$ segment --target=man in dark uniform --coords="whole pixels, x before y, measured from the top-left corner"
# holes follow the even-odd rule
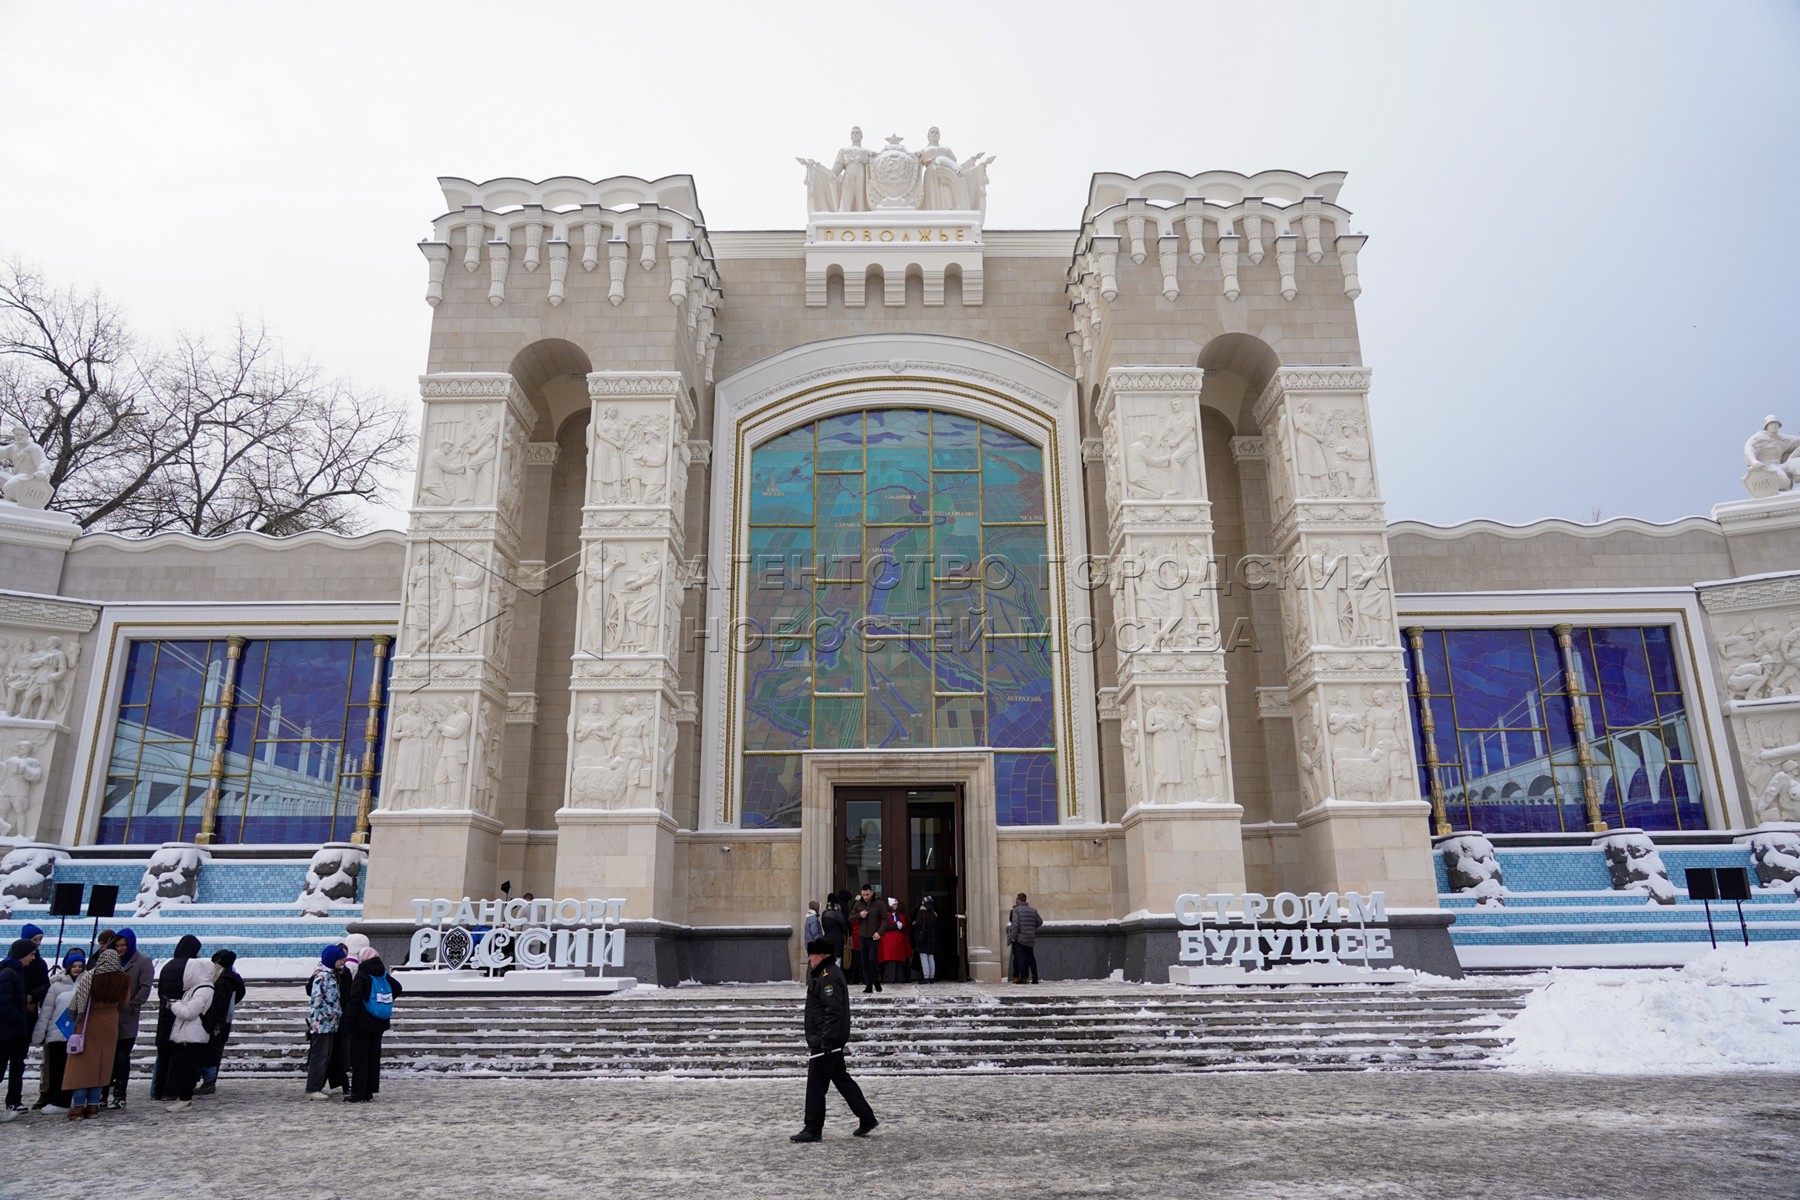
[[[848,1074],[844,1052],[850,1031],[850,1004],[846,980],[833,956],[830,943],[820,939],[806,944],[809,966],[805,1012],[805,1034],[809,1055],[804,1127],[789,1139],[797,1144],[821,1141],[828,1084],[835,1086],[860,1122],[852,1136],[866,1137],[879,1123],[856,1081]]]

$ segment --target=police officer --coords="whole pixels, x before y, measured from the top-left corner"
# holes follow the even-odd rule
[[[821,1141],[827,1085],[834,1085],[860,1123],[852,1136],[866,1137],[879,1123],[857,1083],[849,1075],[845,1061],[845,1048],[850,1032],[850,1004],[845,977],[835,961],[830,943],[820,938],[806,944],[809,965],[805,1014],[805,1033],[809,1055],[804,1127],[789,1140],[798,1144]]]

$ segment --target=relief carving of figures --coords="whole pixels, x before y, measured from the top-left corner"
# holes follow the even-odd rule
[[[34,794],[45,773],[42,763],[35,755],[39,744],[29,737],[17,743],[11,755],[0,761],[0,836],[31,836],[33,831],[27,828],[32,816]]]
[[[1778,715],[1733,716],[1732,722],[1736,729],[1746,781],[1752,797],[1761,797],[1774,786],[1774,776],[1789,759],[1800,761],[1800,716],[1785,712]]]
[[[1205,570],[1210,561],[1202,541],[1190,538],[1186,544],[1188,555],[1179,554],[1175,545],[1145,547],[1141,568],[1131,585],[1137,604],[1136,649],[1148,650],[1209,648],[1213,643],[1213,620],[1203,580],[1194,579],[1194,569]],[[1117,573],[1123,579],[1124,570]]]
[[[1789,822],[1800,822],[1800,758],[1786,758],[1777,765],[1768,782],[1752,800],[1753,816],[1758,824]]]
[[[506,421],[505,443],[502,462],[498,506],[504,522],[515,529],[519,526],[523,501],[524,470],[528,435],[522,425],[515,421]]]
[[[1328,795],[1324,749],[1319,734],[1313,704],[1309,701],[1293,709],[1296,735],[1296,758],[1305,800],[1316,803]]]
[[[665,413],[647,413],[627,418],[616,405],[608,405],[590,429],[590,445],[597,499],[602,504],[641,504],[661,502],[665,494],[669,456],[669,419]]]
[[[1365,424],[1358,413],[1341,409],[1322,414],[1307,400],[1297,405],[1292,417],[1294,469],[1307,495],[1330,497],[1368,497],[1374,495],[1370,444]]]
[[[404,698],[394,703],[391,730],[392,753],[385,772],[382,801],[384,807],[391,809],[406,809],[420,806],[420,794],[424,788],[430,724],[424,702],[414,698]]]
[[[441,795],[454,800],[467,776],[470,754],[469,742],[474,720],[465,697],[456,697],[446,706],[435,711],[431,719],[431,732],[435,737],[436,753],[432,761],[432,787]]]
[[[1138,721],[1134,718],[1124,723],[1122,730],[1122,747],[1125,770],[1125,782],[1128,807],[1140,803],[1143,797],[1141,774],[1141,749],[1142,729]]]
[[[433,546],[413,566],[408,578],[406,622],[409,652],[429,651],[444,653],[466,652],[479,645],[486,573],[482,566],[449,549]]]
[[[1395,782],[1410,777],[1407,748],[1409,743],[1401,724],[1408,720],[1393,688],[1370,684],[1361,690],[1364,707],[1359,711],[1345,709],[1331,711],[1327,722],[1333,748],[1332,759],[1339,800],[1374,802],[1388,799]],[[1360,733],[1360,745],[1345,745],[1345,733]]]
[[[492,463],[495,450],[487,406],[477,408],[467,422],[445,420],[422,465],[420,487],[421,504],[445,506],[477,503],[486,494],[485,475]]]
[[[1170,398],[1168,412],[1158,419],[1133,421],[1136,427],[1127,450],[1129,465],[1127,484],[1128,494],[1134,499],[1161,499],[1198,496],[1200,489],[1197,467],[1199,450],[1198,434],[1193,414],[1178,398]]]
[[[1169,804],[1181,802],[1190,767],[1189,753],[1185,735],[1190,709],[1177,698],[1160,693],[1146,700],[1144,731],[1147,737],[1150,781],[1148,803]]]
[[[50,478],[55,464],[22,426],[11,429],[8,442],[0,443],[0,462],[9,466],[0,466],[0,499],[30,509],[45,509],[53,494]]]
[[[1720,653],[1725,664],[1726,686],[1734,700],[1753,700],[1800,694],[1800,621],[1791,613],[1758,615],[1720,636]]]
[[[608,810],[655,806],[651,773],[650,727],[655,715],[655,700],[627,694],[611,710],[602,698],[591,698],[583,705],[575,730],[574,766],[571,777],[571,806]]]
[[[1742,481],[1749,495],[1754,498],[1763,499],[1791,490],[1800,478],[1800,439],[1781,434],[1782,423],[1776,416],[1766,416],[1761,428],[1747,440],[1743,449],[1747,469]]]
[[[65,714],[80,653],[79,645],[65,642],[60,636],[49,636],[40,649],[33,639],[17,639],[9,643],[0,642],[0,695],[3,699],[0,714],[30,720],[61,721]]]
[[[1368,539],[1361,542],[1359,562],[1351,582],[1349,643],[1356,646],[1377,646],[1389,643],[1392,620],[1387,573],[1387,557],[1376,540]]]
[[[481,780],[476,790],[476,809],[491,817],[498,810],[504,759],[504,714],[498,707],[484,700],[480,704],[477,731],[482,760]]]
[[[623,552],[614,544],[604,543],[591,551],[585,570],[585,598],[587,609],[583,622],[585,632],[581,642],[583,648],[595,652],[613,647],[606,641],[611,588],[610,579],[625,562]]]
[[[1188,719],[1195,732],[1193,751],[1193,776],[1198,795],[1194,798],[1205,801],[1222,801],[1225,797],[1225,756],[1224,711],[1210,693],[1201,692]]]
[[[626,653],[652,653],[657,651],[658,610],[663,601],[661,552],[652,546],[640,551],[637,570],[622,577],[609,601],[606,619],[606,645],[611,649]]]
[[[1318,552],[1308,556],[1307,562],[1315,611],[1314,628],[1321,640],[1337,646],[1349,646],[1354,619],[1355,605],[1349,590],[1351,562],[1336,542],[1327,541],[1321,544]]]

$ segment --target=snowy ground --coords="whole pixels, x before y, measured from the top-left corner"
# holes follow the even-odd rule
[[[799,1081],[491,1081],[395,1079],[372,1106],[305,1103],[296,1082],[222,1082],[220,1093],[175,1116],[135,1095],[132,1108],[73,1126],[37,1115],[0,1127],[0,1195],[46,1200],[304,1197],[309,1200],[565,1197],[910,1197],[1206,1196],[1210,1200],[1536,1200],[1792,1195],[1800,1164],[1800,1076],[1578,1077],[1479,1072],[896,1079],[871,1080],[867,1092],[884,1124],[871,1139],[853,1141],[844,1107],[833,1097],[823,1145],[790,1146],[803,1098]]]
[[[1622,1073],[1653,1073],[1735,1069],[1800,1071],[1800,942],[1773,942],[1710,950],[1678,970],[1554,970],[1505,1032],[1515,1040],[1502,1056],[1508,1066],[1528,1070]]]

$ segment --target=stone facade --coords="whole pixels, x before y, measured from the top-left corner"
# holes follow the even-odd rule
[[[989,231],[983,209],[811,209],[801,232],[711,232],[691,178],[443,181],[447,208],[422,246],[432,321],[423,377],[420,461],[405,534],[228,538],[79,536],[57,515],[0,504],[0,667],[11,681],[0,717],[1,813],[16,837],[70,846],[94,841],[129,644],[183,627],[184,606],[223,606],[208,619],[297,636],[332,625],[393,640],[382,788],[356,838],[369,841],[365,913],[398,920],[416,896],[519,894],[626,898],[628,917],[686,928],[797,925],[804,902],[840,884],[833,789],[854,784],[961,786],[960,870],[970,970],[997,972],[1005,898],[1025,891],[1049,918],[1097,923],[1170,913],[1181,892],[1382,890],[1396,907],[1435,908],[1430,791],[1410,717],[1409,628],[1517,621],[1546,627],[1596,613],[1668,627],[1680,646],[1710,825],[1719,831],[1800,819],[1799,512],[1789,490],[1676,522],[1391,524],[1380,497],[1373,371],[1362,362],[1355,310],[1364,237],[1338,202],[1342,173],[1097,174],[1075,228],[1057,233]],[[871,403],[958,412],[1011,430],[1043,450],[1057,628],[1055,818],[1035,825],[998,825],[993,752],[805,751],[798,829],[745,828],[738,765],[746,686],[725,634],[743,587],[750,451],[782,430]],[[813,199],[843,203],[845,172],[814,164]],[[977,158],[941,194],[972,198]]]

